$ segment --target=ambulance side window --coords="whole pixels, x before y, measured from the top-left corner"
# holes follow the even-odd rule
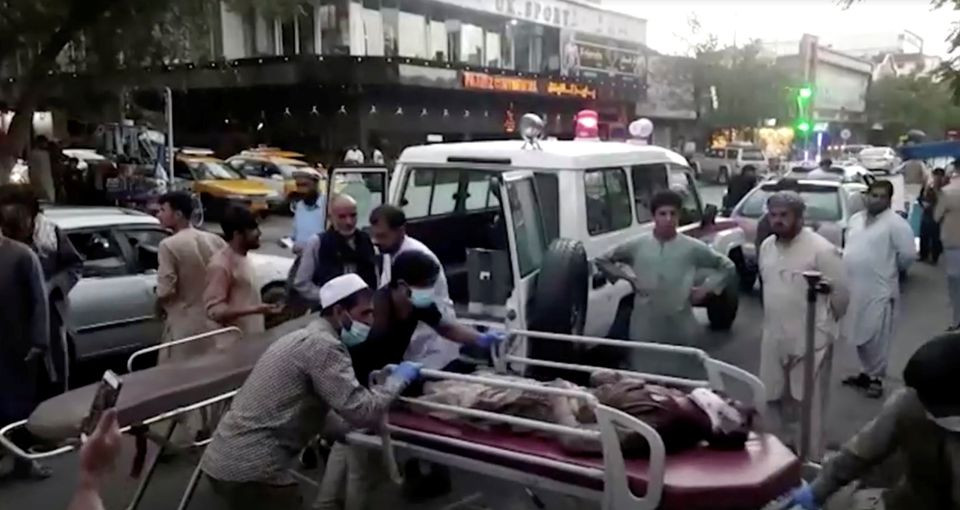
[[[664,163],[636,165],[631,166],[631,174],[637,219],[640,224],[652,221],[652,215],[650,208],[653,196],[660,191],[668,189],[667,168]]]
[[[681,195],[682,200],[682,207],[680,213],[680,220],[679,225],[684,226],[701,221],[702,213],[702,209],[698,192],[695,183],[691,174],[682,167],[676,167],[670,169],[669,180],[670,189]]]

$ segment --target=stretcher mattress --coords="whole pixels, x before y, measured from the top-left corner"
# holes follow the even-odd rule
[[[121,426],[133,424],[172,410],[206,400],[236,389],[241,386],[262,354],[272,342],[287,333],[303,327],[310,319],[306,317],[285,323],[263,333],[242,338],[231,349],[202,356],[190,361],[158,366],[122,375],[123,384],[117,404],[118,418]],[[94,383],[56,396],[41,403],[30,416],[27,423],[28,430],[41,440],[54,445],[78,436],[80,424],[89,411],[98,385]],[[212,340],[198,340],[206,343]]]
[[[753,434],[741,451],[723,451],[701,448],[668,455],[666,463],[662,501],[659,508],[683,510],[709,509],[713,510],[761,508],[772,500],[781,496],[800,483],[801,461],[774,436],[767,434]],[[482,429],[470,425],[449,422],[404,411],[395,411],[390,414],[390,424],[399,427],[577,465],[603,469],[603,459],[598,456],[578,456],[565,453],[557,441],[533,435]],[[407,442],[539,475],[554,480],[599,490],[603,488],[600,481],[540,465],[488,455],[411,435],[396,432],[394,436]],[[634,495],[643,496],[647,483],[647,461],[643,459],[626,459],[627,476]]]

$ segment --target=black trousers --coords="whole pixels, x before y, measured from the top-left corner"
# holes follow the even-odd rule
[[[932,215],[925,213],[921,219],[920,237],[919,258],[922,260],[929,260],[936,263],[943,250],[941,239],[940,225],[933,219]]]

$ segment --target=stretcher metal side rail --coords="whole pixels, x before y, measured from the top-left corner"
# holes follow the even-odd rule
[[[170,440],[179,422],[173,418],[223,402],[228,402],[238,393],[237,389],[188,405],[179,407],[156,415],[136,423],[120,427],[120,433],[143,434],[158,445],[158,451],[151,461],[128,506],[128,510],[136,509],[143,498],[157,466],[159,457],[169,445]],[[13,442],[9,436],[15,430],[26,426],[28,420],[21,420],[6,425],[0,428],[0,445],[14,456],[27,460],[37,461],[67,454],[79,448],[81,443],[79,437],[71,440],[65,445],[46,451],[25,451]],[[222,335],[231,335],[242,336],[242,332],[239,328],[231,326],[180,339],[158,344],[141,349],[131,354],[127,361],[127,368],[131,371],[135,359],[146,354],[163,350],[188,343],[214,339]],[[144,432],[150,425],[171,420],[162,438]],[[209,443],[210,439],[194,442],[192,446],[201,447]]]
[[[600,499],[603,510],[653,510],[659,506],[663,494],[666,457],[664,444],[657,431],[644,422],[619,410],[600,404],[594,395],[584,390],[565,389],[475,375],[467,375],[424,369],[420,375],[427,379],[464,381],[549,395],[581,399],[594,411],[599,430],[591,430],[485,411],[426,401],[420,398],[400,398],[407,404],[449,413],[514,425],[551,434],[561,434],[600,441],[604,468],[589,467],[424,432],[382,421],[379,437],[370,433],[354,432],[347,435],[348,443],[382,449],[391,478],[398,482],[402,480],[397,463],[397,449],[412,456],[471,471],[585,499]],[[509,330],[511,341],[521,337],[638,349],[655,350],[693,356],[703,364],[709,380],[701,381],[622,370],[613,371],[655,381],[688,388],[705,387],[723,391],[725,375],[744,382],[751,392],[751,399],[760,414],[765,408],[765,391],[762,382],[749,372],[709,357],[704,351],[695,348],[520,330]],[[394,439],[391,433],[447,446],[454,449],[542,467],[602,482],[603,492],[549,478],[541,475],[423,446],[410,441]],[[618,433],[618,426],[637,433],[644,438],[650,448],[646,490],[643,497],[637,497],[630,488]],[[509,341],[493,351],[495,371],[506,374],[508,364],[546,367],[591,372],[610,369],[578,364],[547,361],[507,354],[510,350]]]

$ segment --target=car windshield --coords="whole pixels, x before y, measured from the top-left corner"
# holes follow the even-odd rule
[[[229,180],[244,179],[243,175],[232,168],[219,162],[203,162],[196,164],[195,168],[199,170],[202,179]]]
[[[836,188],[816,187],[800,188],[799,194],[806,205],[805,219],[809,221],[838,221],[842,215],[839,199],[839,195]],[[759,218],[763,215],[767,199],[778,190],[772,187],[763,187],[755,190],[746,197],[738,209],[738,215],[749,218]]]

